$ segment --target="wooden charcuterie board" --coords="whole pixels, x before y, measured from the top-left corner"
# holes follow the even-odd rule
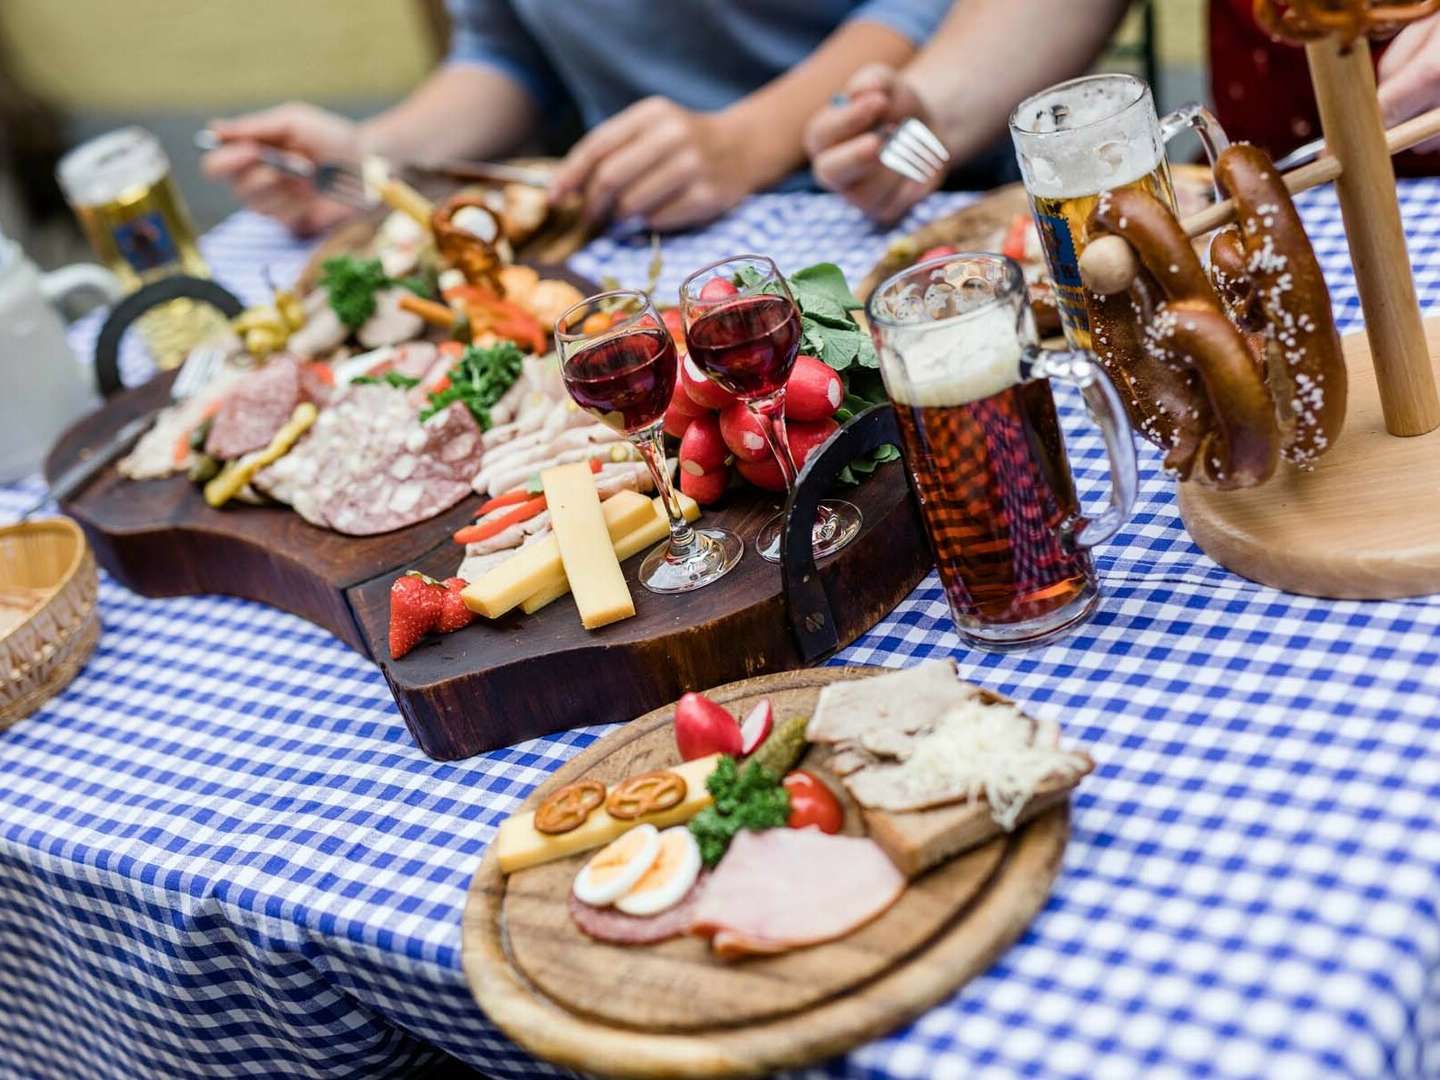
[[[1048,897],[1068,835],[1068,801],[1040,813],[1012,834],[999,836],[915,879],[897,903],[879,918],[836,942],[727,964],[713,959],[703,939],[684,937],[653,946],[617,946],[594,941],[578,931],[567,914],[566,896],[583,854],[501,876],[493,849],[486,854],[472,882],[464,914],[463,963],[472,993],[491,1021],[524,1048],[551,1062],[590,1073],[627,1077],[716,1077],[758,1074],[806,1066],[852,1049],[907,1022],[981,973],[1022,932]],[[606,782],[674,763],[673,706],[651,711],[585,751],[556,773],[525,805],[532,807],[549,791],[582,775]],[[750,679],[706,693],[740,716],[761,697],[769,697],[779,717],[812,710],[823,685],[879,673],[873,668],[823,668]],[[848,805],[846,832],[863,832],[857,808]],[[823,774],[823,751],[812,749],[804,765]]]
[[[100,563],[124,585],[147,596],[222,593],[267,603],[317,623],[380,664],[413,737],[432,758],[455,759],[582,724],[622,721],[691,689],[803,666],[817,657],[802,654],[792,632],[779,568],[758,558],[751,542],[762,522],[780,506],[777,498],[752,489],[739,490],[700,519],[730,527],[748,542],[739,566],[714,586],[678,597],[653,595],[635,582],[639,558],[624,563],[638,615],[594,632],[582,629],[572,598],[563,597],[530,617],[518,613],[428,640],[397,662],[389,658],[388,592],[395,575],[413,567],[442,578],[455,573],[460,552],[449,536],[472,518],[481,500],[473,495],[433,519],[380,536],[353,538],[311,525],[285,507],[207,507],[198,488],[181,476],[145,481],[126,480],[110,466],[63,508],[83,527]],[[901,464],[889,463],[845,496],[861,508],[865,523],[857,540],[819,566],[819,577],[832,606],[836,646],[850,643],[908,595],[933,564]],[[62,435],[45,464],[51,479],[138,414],[167,401],[171,372],[113,399]]]

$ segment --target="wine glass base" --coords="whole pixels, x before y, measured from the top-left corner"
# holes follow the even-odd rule
[[[695,529],[697,546],[686,558],[678,559],[671,556],[671,542],[667,539],[652,550],[640,566],[639,582],[650,591],[659,594],[685,593],[706,586],[722,577],[737,565],[743,554],[744,545],[738,536],[728,530],[717,528]]]
[[[813,556],[820,559],[836,553],[858,535],[863,519],[859,508],[844,500],[827,500],[821,503],[812,534]],[[779,562],[781,537],[787,522],[782,511],[767,521],[756,537],[756,548],[762,558],[770,562]]]

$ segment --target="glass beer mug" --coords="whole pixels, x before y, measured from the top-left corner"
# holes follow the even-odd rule
[[[866,308],[885,384],[896,411],[903,453],[954,621],[961,636],[979,647],[1004,648],[1034,644],[1075,626],[1095,610],[1100,588],[1089,549],[1113,535],[1131,514],[1138,478],[1131,432],[1116,392],[1086,350],[1040,350],[1021,268],[1013,260],[994,254],[962,254],[932,259],[892,276],[874,291]],[[1049,381],[1064,381],[1079,388],[1103,435],[1110,462],[1110,507],[1092,521],[1081,514]]]
[[[1157,116],[1150,88],[1143,80],[1122,73],[1081,77],[1046,89],[1022,101],[1010,116],[1009,127],[1050,275],[1067,341],[1073,348],[1091,348],[1090,319],[1079,271],[1079,258],[1086,242],[1086,221],[1102,193],[1123,188],[1142,188],[1177,209],[1164,146],[1180,131],[1195,130],[1211,164],[1229,142],[1212,114],[1200,104],[1188,104],[1162,118]]]

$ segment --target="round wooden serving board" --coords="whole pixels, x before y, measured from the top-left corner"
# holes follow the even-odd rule
[[[948,996],[986,968],[1021,933],[1049,896],[1068,834],[1068,804],[1061,804],[1010,835],[993,840],[918,877],[887,913],[839,941],[779,955],[726,963],[713,958],[705,940],[683,937],[659,945],[627,947],[595,942],[576,929],[566,907],[571,880],[589,852],[502,877],[493,851],[487,853],[472,882],[464,913],[463,963],[473,995],[488,1017],[521,1046],[550,1062],[596,1074],[623,1077],[715,1077],[757,1074],[819,1062],[893,1030]],[[531,809],[549,790],[584,775],[610,783],[632,773],[675,765],[672,704],[644,715],[577,756],[535,792],[525,806]],[[745,680],[707,693],[739,715],[762,697],[769,697],[779,719],[811,711],[824,684],[879,674],[879,668],[819,668]],[[856,806],[847,803],[846,832],[863,833]],[[823,750],[812,750],[804,766],[824,774]]]

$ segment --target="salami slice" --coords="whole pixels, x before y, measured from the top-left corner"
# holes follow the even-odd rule
[[[702,872],[685,896],[674,906],[653,916],[634,916],[623,913],[612,907],[598,907],[583,903],[571,893],[569,897],[569,911],[572,919],[582,932],[600,941],[617,944],[651,944],[689,933],[694,911],[698,903],[709,873]]]
[[[295,357],[285,354],[274,357],[263,366],[239,378],[224,399],[214,419],[205,444],[206,454],[221,460],[230,460],[268,445],[275,434],[290,418],[301,397],[300,365]]]

